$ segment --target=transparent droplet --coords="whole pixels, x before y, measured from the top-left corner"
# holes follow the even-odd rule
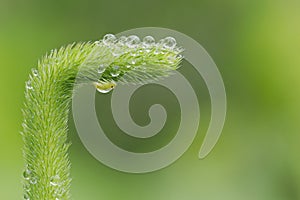
[[[118,39],[114,36],[116,35],[110,34],[106,34],[103,38],[103,44],[108,46],[114,44],[114,42]]]
[[[163,47],[167,49],[173,49],[176,45],[176,40],[172,37],[167,37],[163,39],[162,42]]]
[[[36,76],[40,75],[38,74],[38,70],[34,68],[32,69],[32,73],[35,77]]]
[[[29,182],[32,184],[36,184],[37,182],[37,178],[36,177],[32,177],[32,179],[31,177]]]
[[[56,176],[52,176],[50,180],[50,185],[54,186],[58,186],[60,183],[60,176],[58,175],[54,175]]]
[[[135,35],[132,35],[128,37],[126,41],[126,45],[131,48],[135,48],[139,45],[140,41],[139,37]]]
[[[30,198],[27,192],[24,194],[24,200],[30,200]]]
[[[31,82],[32,81],[27,81],[26,84],[26,88],[30,90],[34,89],[33,88]]]
[[[155,39],[151,36],[147,36],[143,38],[143,44],[145,47],[149,47],[153,45],[155,43]]]
[[[115,77],[119,76],[120,72],[119,70],[119,66],[113,66],[110,73],[112,77]]]
[[[114,89],[116,85],[117,84],[113,81],[109,82],[98,82],[94,83],[96,88],[98,92],[103,93],[104,93],[104,94],[109,92],[113,89]]]
[[[29,184],[24,184],[23,189],[25,190],[23,191],[29,192],[31,188],[30,188]]]
[[[31,171],[29,169],[25,169],[23,173],[23,176],[25,180],[29,180],[31,175]]]
[[[98,73],[101,74],[106,70],[106,66],[104,64],[100,64],[97,70]]]

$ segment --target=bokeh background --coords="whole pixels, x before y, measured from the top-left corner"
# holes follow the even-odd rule
[[[199,133],[195,141],[185,154],[174,164],[160,171],[141,175],[123,173],[111,169],[96,161],[85,149],[78,138],[70,117],[70,139],[73,144],[70,150],[73,182],[72,189],[73,199],[106,199],[113,200],[124,199],[194,200],[198,199],[215,200],[300,200],[300,133],[300,102],[300,60],[299,56],[300,48],[300,0],[226,0],[187,0],[183,1],[165,0],[104,1],[98,0],[55,0],[51,1],[31,0],[0,0],[0,84],[1,89],[0,110],[0,199],[14,200],[22,198],[21,174],[23,169],[21,129],[21,114],[24,86],[31,68],[35,66],[39,58],[50,50],[75,41],[97,40],[108,32],[116,33],[133,28],[151,26],[170,28],[189,35],[203,45],[217,64],[225,82],[228,100],[228,112],[223,134],[213,152],[202,161],[197,158],[199,148],[202,142],[209,118],[209,99],[205,87],[186,62],[180,71],[191,76],[191,81],[202,89],[197,93],[203,113]],[[129,149],[135,149],[130,142],[126,143],[119,139],[118,144]],[[137,151],[144,151],[151,147],[137,144]],[[97,99],[107,103],[108,96],[98,95]],[[176,128],[176,114],[174,121],[168,129]],[[148,87],[160,94],[172,94]],[[106,126],[114,131],[114,125],[107,122]],[[135,120],[148,120],[141,115]],[[103,112],[98,114],[109,117],[109,113]],[[152,144],[156,147],[161,146],[160,142]],[[135,99],[142,99],[137,92]]]

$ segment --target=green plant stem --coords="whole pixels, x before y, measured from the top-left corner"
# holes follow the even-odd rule
[[[26,164],[26,168],[24,172],[25,182],[24,184],[25,194],[24,198],[40,200],[65,199],[70,199],[70,163],[67,151],[70,145],[67,141],[68,121],[68,116],[74,82],[80,66],[92,49],[93,44],[85,44],[71,45],[58,51],[54,51],[40,62],[37,70],[30,77],[25,94],[25,109],[23,111],[25,120],[23,124],[24,128],[23,134],[24,144],[24,155]]]
[[[23,134],[24,146],[25,169],[23,174],[24,178],[24,199],[37,200],[55,200],[70,199],[70,163],[68,155],[68,149],[70,144],[67,140],[69,109],[75,81],[79,79],[86,82],[87,80],[99,83],[97,87],[102,90],[111,89],[106,87],[115,85],[115,82],[132,83],[140,83],[159,78],[168,76],[172,70],[176,70],[181,60],[177,55],[182,51],[165,48],[159,43],[146,48],[142,45],[132,47],[131,43],[118,47],[114,45],[119,45],[118,41],[107,43],[101,41],[94,43],[83,43],[68,45],[67,47],[52,51],[39,62],[37,68],[33,70],[26,85],[25,98],[23,113],[24,118],[22,136]],[[165,39],[168,45],[174,39]],[[137,36],[128,39],[129,43]],[[99,65],[103,72],[99,73]],[[111,75],[117,71],[119,75]],[[109,39],[115,39],[110,34]],[[120,56],[115,56],[117,51]],[[104,71],[102,69],[105,64]]]

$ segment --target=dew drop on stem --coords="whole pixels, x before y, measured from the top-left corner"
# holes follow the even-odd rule
[[[103,38],[103,44],[109,46],[113,44],[114,44],[117,39],[115,35],[111,34],[106,34]]]
[[[116,77],[120,75],[119,66],[113,66],[110,73],[112,77]]]
[[[39,75],[38,70],[34,68],[32,70],[32,74],[36,77]]]
[[[33,89],[31,82],[32,81],[27,81],[26,84],[26,89],[31,90]]]
[[[135,48],[139,45],[140,41],[139,37],[135,35],[132,35],[128,37],[126,41],[126,45],[130,48]]]
[[[149,47],[153,45],[155,43],[155,39],[151,36],[147,36],[143,38],[143,44],[145,47]]]
[[[100,64],[97,70],[98,73],[101,74],[105,71],[106,67],[104,64]]]
[[[50,180],[50,185],[53,186],[58,186],[60,183],[60,179],[59,175],[54,175],[56,176],[52,176]]]
[[[172,37],[167,37],[163,39],[162,42],[163,47],[167,49],[173,49],[176,45],[176,40]]]

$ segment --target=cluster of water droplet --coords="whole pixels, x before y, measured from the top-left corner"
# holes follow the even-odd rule
[[[161,61],[165,61],[167,65],[176,65],[183,57],[179,54],[184,50],[177,46],[176,41],[173,37],[167,37],[157,42],[155,40],[152,36],[146,36],[141,40],[138,36],[134,35],[127,36],[122,36],[119,38],[112,34],[106,34],[102,40],[96,42],[96,45],[103,47],[103,46],[108,48],[114,58],[115,62],[108,64],[100,64],[97,71],[100,77],[107,72],[109,72],[109,76],[116,80],[117,80],[119,76],[136,67],[145,67],[148,61],[156,62],[157,60]],[[102,90],[98,90],[99,92],[103,91],[107,94],[107,90],[112,90],[109,88]],[[119,63],[123,62],[125,59],[127,62],[120,65]],[[145,68],[145,72],[147,72],[147,68]],[[102,84],[100,88],[103,88]],[[162,57],[159,56],[162,55]]]
[[[62,197],[65,192],[65,189],[62,187],[61,186],[63,182],[62,183],[61,179],[59,175],[55,175],[50,178],[50,186],[55,188],[54,189],[53,198],[54,196],[56,200],[58,200]]]
[[[107,34],[103,37],[104,38],[96,43],[99,45],[103,45],[108,46],[111,50],[112,54],[117,57],[124,54],[129,53],[132,51],[136,53],[135,51],[138,49],[140,54],[141,53],[145,52],[149,52],[153,49],[157,50],[154,52],[157,54],[162,53],[165,51],[177,51],[178,53],[183,52],[181,48],[176,46],[176,40],[172,37],[167,37],[163,39],[156,43],[155,39],[151,36],[147,36],[145,37],[141,40],[138,36],[134,35],[131,35],[127,37],[126,36],[122,36],[119,38],[112,34]]]
[[[29,169],[28,165],[27,165],[23,173],[23,177],[25,181],[24,188],[24,199],[26,200],[30,200],[30,190],[32,186],[38,183],[38,179],[36,175]],[[59,175],[50,176],[49,187],[53,187],[53,197],[57,200],[58,200],[62,197],[65,192],[65,189],[62,187],[61,186],[63,182],[62,181]]]
[[[29,194],[30,190],[30,186],[33,185],[37,184],[38,180],[38,179],[34,174],[28,167],[29,166],[27,166],[24,171],[23,173],[23,177],[25,181],[24,188],[25,192],[24,193],[24,198],[25,200],[29,200],[30,199]]]

